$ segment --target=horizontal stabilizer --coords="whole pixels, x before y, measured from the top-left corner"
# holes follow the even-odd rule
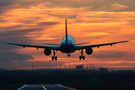
[[[56,45],[60,46],[60,44],[56,44],[48,43],[42,43],[45,45]]]
[[[73,45],[77,45],[88,44],[90,42],[85,42],[87,43],[77,43]]]

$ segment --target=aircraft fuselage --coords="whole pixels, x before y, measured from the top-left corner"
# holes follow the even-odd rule
[[[66,41],[66,36],[64,36],[60,45],[61,52],[64,53],[71,53],[75,52],[75,48],[74,43],[75,43],[75,39],[72,35],[68,35],[68,41]]]

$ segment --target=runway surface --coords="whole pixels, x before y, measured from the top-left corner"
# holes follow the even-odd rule
[[[66,87],[62,85],[58,84],[53,84],[51,85],[47,84],[45,85],[25,85],[17,89],[18,90],[76,90],[78,89],[69,88],[71,87]]]

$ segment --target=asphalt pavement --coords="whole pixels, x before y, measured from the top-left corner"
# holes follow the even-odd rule
[[[44,85],[25,85],[17,89],[18,90],[78,90],[76,89],[75,89],[68,87],[58,84],[44,84],[46,85],[42,84]]]

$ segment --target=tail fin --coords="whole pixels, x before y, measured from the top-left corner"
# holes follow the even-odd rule
[[[66,36],[66,43],[68,41],[68,37],[67,30],[67,19],[65,19],[65,24]]]

